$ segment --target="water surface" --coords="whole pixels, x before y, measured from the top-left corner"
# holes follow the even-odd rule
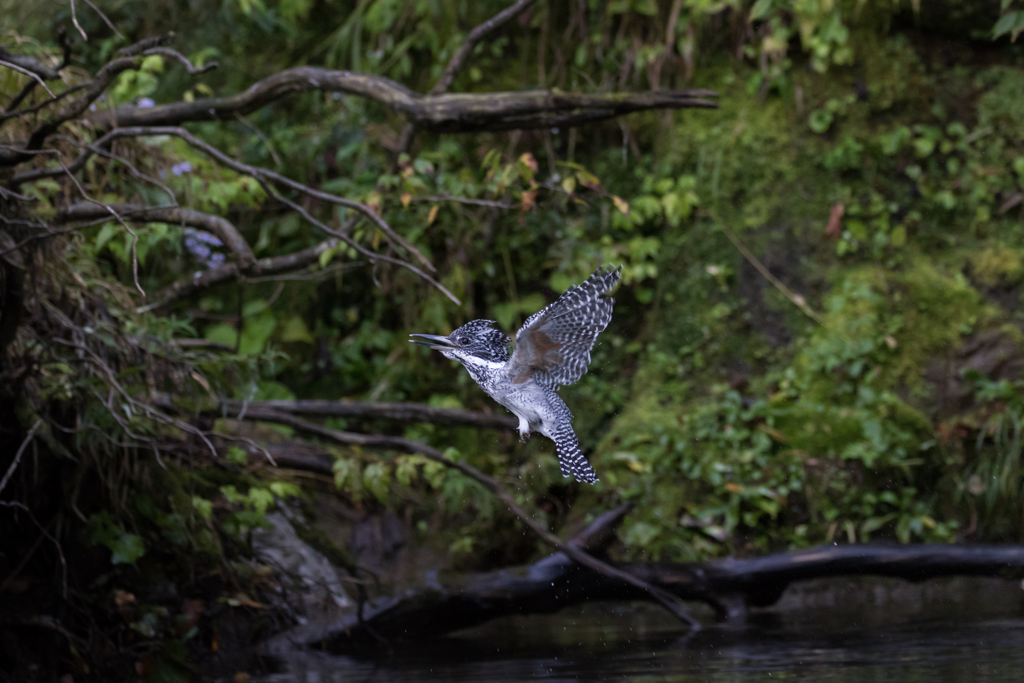
[[[429,682],[498,681],[689,681],[743,683],[749,681],[922,682],[1004,682],[1024,680],[1024,604],[1020,585],[1012,582],[931,582],[925,587],[899,582],[861,582],[849,590],[834,586],[787,596],[774,610],[754,614],[743,627],[710,624],[694,637],[682,636],[676,623],[649,604],[591,605],[553,615],[508,618],[427,643],[396,643],[390,652],[336,654],[306,653],[285,663],[286,671],[259,679],[267,683],[307,683],[332,681]]]

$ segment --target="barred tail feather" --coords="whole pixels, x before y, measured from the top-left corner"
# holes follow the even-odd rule
[[[567,419],[559,422],[552,434],[552,439],[555,444],[562,475],[567,478],[571,476],[584,483],[595,484],[598,480],[596,473],[580,450],[577,438],[570,423]]]

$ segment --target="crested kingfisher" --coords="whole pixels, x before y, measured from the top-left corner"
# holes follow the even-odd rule
[[[604,296],[620,279],[621,268],[614,270],[599,269],[580,285],[570,288],[554,302],[528,318],[516,334],[514,352],[509,353],[510,338],[493,326],[494,320],[474,320],[457,329],[448,336],[413,334],[412,342],[440,351],[446,358],[459,361],[486,393],[517,416],[520,439],[525,441],[533,429],[554,441],[563,476],[592,484],[598,481],[597,475],[582,453],[571,424],[573,414],[556,392],[559,387],[574,384],[587,370],[592,348],[599,333],[605,329],[611,320],[614,299]]]

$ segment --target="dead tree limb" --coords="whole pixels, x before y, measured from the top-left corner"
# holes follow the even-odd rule
[[[44,80],[53,80],[59,78],[59,70],[50,67],[32,57],[12,53],[0,47],[0,60],[17,66]]]
[[[251,248],[234,225],[224,218],[186,208],[113,204],[112,208],[125,219],[135,221],[158,222],[195,227],[214,233],[235,256],[238,266],[244,271],[256,266],[256,260]],[[61,222],[109,218],[109,214],[103,207],[88,203],[78,203],[68,207],[57,216],[57,220]]]
[[[471,576],[462,581],[456,580],[450,589],[437,585],[403,598],[383,598],[364,612],[362,621],[355,614],[329,623],[311,623],[274,636],[262,646],[268,654],[285,653],[299,647],[328,646],[338,650],[355,643],[379,642],[379,636],[388,639],[418,639],[446,633],[524,610],[528,613],[554,612],[568,604],[559,604],[558,595],[565,587],[559,585],[564,575],[578,565],[560,551],[526,568],[517,568]],[[628,503],[601,514],[566,544],[583,552],[599,556],[614,541],[616,528],[631,508]],[[540,596],[542,584],[551,595]]]
[[[238,173],[265,181],[271,181],[303,194],[357,211],[372,222],[388,238],[411,253],[433,272],[435,268],[426,257],[397,233],[370,207],[362,203],[312,188],[273,171],[241,162],[199,139],[183,128],[177,127],[135,127],[114,129],[92,144],[67,167],[73,173],[81,169],[91,156],[117,138],[170,135],[179,138],[224,166]],[[14,176],[9,182],[11,187],[17,187],[22,183],[47,177],[57,177],[66,173],[63,168],[38,169]]]
[[[852,575],[869,575],[899,578],[915,582],[942,576],[990,576],[1016,580],[1024,575],[1024,546],[911,545],[907,546],[846,545],[820,547],[747,559],[730,559],[701,563],[669,564],[618,563],[615,567],[685,599],[710,604],[723,620],[743,620],[750,606],[766,607],[776,603],[789,583],[810,579]],[[580,566],[561,553],[556,553],[528,566],[457,578],[383,600],[363,614],[363,620],[345,618],[329,624],[312,625],[289,632],[268,643],[269,647],[311,646],[342,650],[371,643],[376,636],[393,639],[434,637],[511,614],[551,613],[574,604],[599,600],[616,601],[650,599],[641,591]],[[586,546],[593,553],[595,546]]]
[[[467,94],[421,95],[385,77],[311,67],[296,67],[275,74],[234,95],[174,103],[147,108],[125,105],[112,112],[105,112],[95,117],[98,123],[112,129],[118,127],[171,126],[190,121],[217,120],[233,120],[237,114],[247,114],[291,94],[316,90],[351,94],[376,101],[406,116],[418,127],[435,132],[474,132],[576,125],[610,118],[637,111],[657,109],[713,108],[717,105],[707,98],[717,94],[709,90],[669,90],[634,93],[585,94],[548,90]]]
[[[98,152],[100,144],[106,144],[117,138],[170,135],[178,137],[227,168],[256,179],[268,194],[278,198],[312,224],[339,239],[371,261],[383,261],[406,268],[428,282],[456,304],[462,304],[451,292],[438,281],[409,262],[371,251],[352,239],[347,232],[334,229],[313,217],[306,209],[277,192],[269,183],[276,183],[312,197],[354,209],[367,218],[390,240],[410,252],[431,270],[436,270],[426,257],[397,233],[367,205],[312,188],[275,172],[259,167],[244,164],[192,135],[189,131],[179,127],[138,127],[114,129],[84,151],[69,167],[62,163],[60,168],[39,169],[14,176],[8,183],[13,188],[25,182],[73,173],[73,169],[81,169],[91,155]],[[204,272],[198,277],[176,283],[158,294],[157,300],[139,309],[143,311],[154,310],[171,302],[175,299],[202,288],[237,278],[240,273],[230,265]]]
[[[193,276],[184,278],[162,289],[152,296],[150,303],[140,308],[141,313],[165,307],[184,297],[211,287],[236,280],[243,274],[239,264],[232,262],[197,273]],[[338,247],[342,241],[332,237],[309,248],[283,256],[256,259],[251,270],[263,276],[292,272],[318,263],[321,254],[326,251]]]

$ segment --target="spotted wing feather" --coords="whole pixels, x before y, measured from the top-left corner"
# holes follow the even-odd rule
[[[580,285],[570,288],[557,300],[529,318],[517,333],[515,350],[509,362],[509,373],[514,383],[523,383],[530,379],[541,380],[554,387],[574,384],[586,371],[590,361],[590,354],[598,334],[606,328],[611,319],[614,299],[602,296],[615,285],[620,276],[620,269],[606,272],[601,268]]]

